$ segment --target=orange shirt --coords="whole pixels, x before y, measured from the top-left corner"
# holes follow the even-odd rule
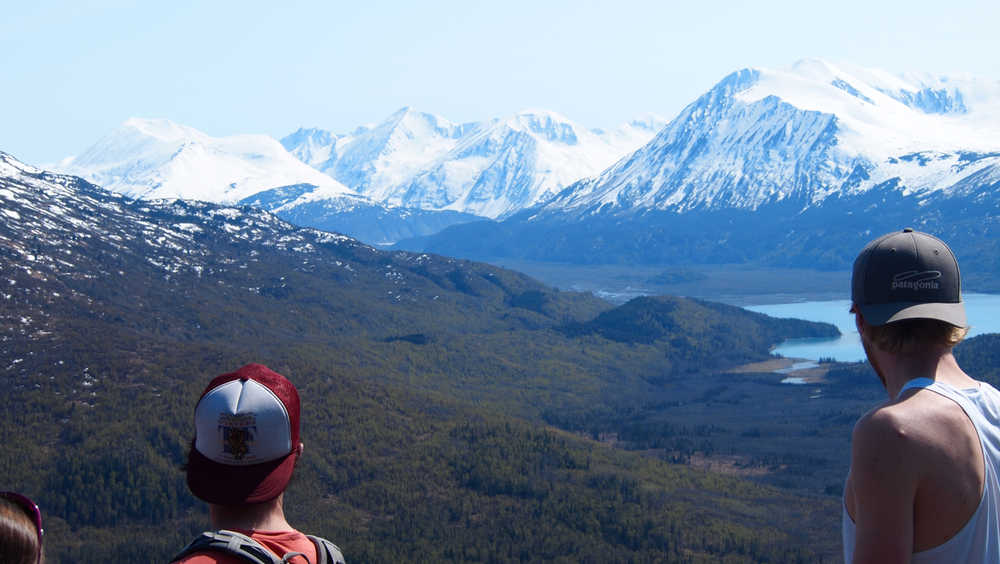
[[[289,552],[301,552],[309,558],[309,562],[317,562],[316,546],[305,535],[297,531],[251,531],[232,529],[238,532],[249,536],[275,554],[280,558]],[[176,561],[172,564],[245,564],[246,561],[227,554],[215,552],[201,552],[189,556],[181,560]],[[300,557],[294,557],[289,561],[296,564],[306,564],[305,560]]]

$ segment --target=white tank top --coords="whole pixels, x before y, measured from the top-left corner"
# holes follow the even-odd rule
[[[942,563],[994,564],[1000,562],[1000,475],[1000,392],[988,384],[981,381],[978,389],[958,390],[946,384],[936,382],[927,378],[918,378],[908,382],[899,393],[914,388],[929,389],[958,403],[972,422],[979,437],[985,463],[985,479],[982,498],[977,509],[969,520],[956,535],[941,545],[913,554],[911,562],[915,564]],[[856,532],[855,525],[844,506],[842,530],[845,564],[852,564]]]

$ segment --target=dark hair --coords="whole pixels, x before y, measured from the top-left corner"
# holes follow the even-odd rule
[[[930,347],[939,347],[952,348],[964,339],[969,330],[935,319],[908,319],[879,326],[865,325],[864,330],[864,337],[875,346],[884,351],[897,354],[911,354]]]
[[[35,522],[27,512],[28,508],[11,499],[0,496],[0,562],[7,564],[34,564],[45,560],[41,556],[40,535]]]

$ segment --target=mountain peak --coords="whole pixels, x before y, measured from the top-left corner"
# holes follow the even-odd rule
[[[224,203],[232,203],[259,191],[279,186],[306,183],[345,193],[352,191],[300,161],[290,154],[274,139],[264,135],[241,135],[217,138],[211,137],[193,128],[163,119],[131,118],[60,169],[65,172],[77,175],[111,190],[136,198],[179,198]]]
[[[965,85],[939,78],[920,82],[882,71],[807,58],[784,69],[747,68],[731,73],[685,109],[645,147],[594,178],[572,185],[546,204],[548,210],[635,210],[660,209],[683,212],[695,209],[758,208],[771,203],[793,200],[804,206],[816,204],[833,195],[860,194],[888,182],[906,192],[930,193],[948,188],[990,162],[976,155],[993,155],[1000,147],[996,135],[997,119],[968,109]],[[1000,91],[992,99],[1000,103]]]
[[[534,109],[526,109],[502,121],[503,126],[518,131],[522,131],[541,136],[548,141],[573,145],[579,144],[579,137],[583,134],[583,130],[566,117],[554,111]]]
[[[318,135],[299,131],[283,139],[284,146],[305,162],[377,201],[394,205],[418,207],[429,210],[449,210],[493,217],[515,212],[578,179],[596,173],[649,140],[666,121],[656,118],[648,118],[609,132],[594,132],[579,126],[561,114],[550,110],[532,108],[484,122],[456,124],[438,116],[404,107],[370,129],[321,142]]]
[[[386,121],[391,121],[398,118],[409,114],[416,113],[410,105],[406,105],[393,112]]]
[[[558,112],[546,109],[538,108],[526,108],[516,113],[515,117],[539,119],[540,120],[548,120],[560,122],[570,122],[571,120],[562,114]]]
[[[416,110],[409,106],[405,106],[390,116],[380,124],[374,128],[391,132],[400,129],[415,133],[424,132],[429,129],[435,133],[449,137],[453,137],[456,124],[447,119],[437,115]]]
[[[655,132],[661,129],[670,122],[669,120],[657,114],[651,113],[647,113],[638,116],[628,121],[624,126],[643,129]]]
[[[159,118],[145,118],[131,117],[121,124],[116,132],[127,131],[134,131],[163,142],[175,142],[181,140],[200,140],[208,136],[195,128],[178,124],[167,119]]]
[[[19,176],[22,174],[38,174],[43,172],[39,169],[31,166],[24,163],[7,153],[0,151],[0,176]]]
[[[790,68],[791,71],[802,76],[807,76],[816,80],[827,80],[831,79],[842,72],[836,65],[826,60],[818,58],[803,58],[792,64]]]
[[[296,131],[282,139],[290,139],[312,138],[329,141],[334,137],[329,131],[320,128],[310,127],[311,128],[303,127],[299,127]]]

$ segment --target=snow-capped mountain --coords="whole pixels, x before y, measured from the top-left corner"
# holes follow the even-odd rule
[[[355,192],[290,155],[276,140],[264,135],[241,135],[218,138],[212,137],[192,128],[161,119],[145,119],[131,118],[78,156],[60,164],[59,171],[79,176],[113,191],[135,198],[151,199],[176,198],[224,203],[232,203],[263,190],[289,185],[307,183],[318,187],[331,197],[347,196],[357,198]]]
[[[316,129],[301,129],[278,142],[262,134],[214,138],[196,129],[161,119],[130,119],[79,155],[57,165],[58,171],[72,174],[132,198],[198,200],[224,204],[249,203],[305,226],[340,232],[382,245],[403,238],[421,236],[484,215],[494,217],[511,213],[588,174],[593,174],[650,138],[662,123],[654,117],[636,121],[608,134],[588,131],[548,112],[523,113],[509,119],[480,123],[456,124],[437,116],[403,108],[378,125],[362,126],[343,136]],[[444,186],[432,185],[442,174]]]
[[[654,116],[632,122],[610,133],[588,130],[555,113],[543,110],[522,112],[507,118],[478,123],[456,124],[438,116],[403,108],[377,126],[363,127],[350,134],[340,136],[319,129],[301,129],[283,139],[281,144],[303,161],[373,199],[394,205],[436,210],[450,210],[490,217],[500,217],[534,204],[576,180],[596,173],[649,140],[667,122]]]
[[[427,239],[402,243],[402,247],[476,258],[504,256],[537,260],[671,264],[681,262],[738,263],[756,260],[769,264],[846,269],[859,248],[873,236],[909,225],[942,235],[985,271],[1000,271],[992,230],[1000,226],[1000,82],[966,77],[940,77],[917,74],[901,75],[808,59],[783,70],[745,69],[732,73],[684,109],[646,145],[595,176],[570,185],[549,200],[496,224],[457,225]]]
[[[452,149],[460,138],[474,128],[476,124],[456,124],[436,115],[420,112],[404,107],[376,126],[362,126],[350,134],[338,136],[322,130],[302,129],[282,139],[283,146],[304,162],[357,191],[377,201],[386,201],[389,190],[405,181],[427,164],[435,160]]]
[[[905,194],[950,191],[969,177],[1000,164],[1000,83],[914,74],[898,76],[883,72],[816,60],[804,60],[785,70],[746,69],[733,73],[687,107],[646,146],[599,175],[573,185],[545,205],[548,210],[673,210],[742,208],[757,209],[764,204],[800,198],[809,206],[830,197],[857,194],[891,183]]]
[[[270,214],[247,206],[236,208],[196,201],[136,200],[100,188],[78,177],[47,172],[25,164],[0,151],[0,269],[4,274],[4,288],[0,295],[0,326],[5,334],[38,339],[65,329],[59,315],[93,319],[109,315],[113,302],[141,310],[160,298],[172,281],[187,280],[189,284],[211,279],[204,287],[225,289],[233,283],[232,273],[239,276],[264,253],[284,253],[300,257],[295,263],[316,256],[323,245],[351,248],[364,246],[349,237],[295,227]],[[254,284],[243,284],[242,292],[257,291]],[[153,300],[140,298],[148,292],[159,296]],[[156,318],[147,311],[145,317]]]
[[[77,157],[63,162],[59,171],[79,176],[130,198],[195,200],[224,204],[251,204],[303,226],[343,233],[376,244],[390,243],[402,238],[424,235],[472,218],[459,214],[436,215],[382,204],[358,193],[293,156],[278,141],[263,135],[243,135],[221,138],[213,138],[193,128],[163,120],[132,118]],[[325,145],[303,143],[300,147],[301,156],[319,156],[308,152],[313,147],[319,152],[332,147],[332,138],[324,138],[322,132],[304,132],[303,136],[330,143]]]
[[[454,209],[492,218],[502,217],[534,205],[577,180],[597,173],[639,146],[654,132],[643,128],[643,122],[633,122],[625,129],[606,136],[584,128],[554,112],[534,109],[483,124],[464,138],[450,151],[415,175],[412,180],[395,188],[388,196],[387,200],[430,209]]]
[[[29,274],[35,272],[41,276],[74,277],[80,264],[88,263],[87,271],[94,271],[93,262],[118,260],[120,253],[129,252],[168,276],[184,272],[200,276],[213,262],[204,248],[209,239],[223,238],[229,241],[241,241],[281,250],[312,252],[316,245],[326,242],[360,245],[356,240],[346,236],[293,226],[269,213],[249,206],[229,207],[193,200],[133,200],[90,183],[79,177],[48,172],[23,163],[0,151],[0,213],[5,219],[0,225],[0,242],[7,262]],[[125,272],[105,272],[109,275],[125,276]]]
[[[300,128],[296,131],[280,140],[280,143],[299,160],[319,170],[331,157],[335,152],[339,137],[328,131],[317,128]]]

